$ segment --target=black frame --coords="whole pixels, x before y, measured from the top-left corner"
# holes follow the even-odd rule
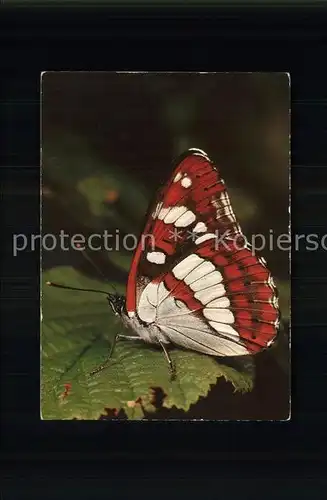
[[[78,422],[41,422],[39,411],[39,260],[37,254],[23,253],[15,259],[11,255],[11,233],[39,232],[39,96],[40,72],[46,70],[139,70],[288,71],[291,75],[292,123],[292,232],[308,233],[319,220],[319,231],[323,232],[325,192],[321,187],[326,179],[326,103],[327,78],[322,66],[327,47],[325,8],[250,8],[246,9],[203,7],[186,11],[174,7],[130,10],[105,8],[79,9],[2,9],[1,71],[4,91],[1,104],[4,123],[1,129],[1,178],[3,189],[2,229],[5,235],[1,258],[2,285],[1,354],[1,446],[7,465],[5,476],[13,489],[13,460],[17,460],[16,473],[33,460],[51,462],[59,458],[64,472],[67,460],[97,463],[109,458],[118,461],[125,460],[124,465],[114,465],[113,472],[118,477],[130,458],[141,462],[134,470],[135,483],[130,485],[133,490],[138,482],[136,473],[161,476],[163,472],[156,459],[169,459],[167,466],[176,460],[196,461],[205,475],[205,462],[214,458],[221,462],[215,466],[215,477],[226,474],[221,486],[242,494],[242,480],[261,473],[249,467],[254,460],[322,460],[327,440],[325,420],[326,414],[326,359],[327,345],[323,267],[326,260],[323,252],[313,254],[302,249],[292,254],[292,420],[287,422]],[[238,468],[239,488],[230,485],[235,476],[226,472],[225,461],[243,460]],[[187,477],[192,473],[186,466],[183,470]],[[307,297],[316,298],[308,304]],[[318,464],[313,471],[319,472]]]

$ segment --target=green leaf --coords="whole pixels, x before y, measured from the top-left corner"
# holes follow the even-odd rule
[[[143,409],[149,412],[156,412],[153,402],[153,388],[161,388],[165,394],[163,405],[168,408],[175,406],[186,411],[202,396],[206,396],[211,386],[221,377],[231,382],[235,389],[242,392],[251,391],[253,384],[253,364],[248,356],[245,363],[238,359],[239,366],[229,366],[212,357],[175,348],[170,352],[177,369],[177,378],[172,383],[165,358],[160,350],[139,342],[122,341],[118,342],[107,368],[94,376],[89,376],[90,372],[101,364],[107,356],[115,335],[123,331],[119,318],[113,316],[105,297],[100,294],[64,290],[46,285],[47,280],[73,286],[98,289],[106,289],[106,285],[86,277],[70,267],[59,267],[43,273],[42,312],[42,419],[97,419],[105,412],[105,408],[123,409],[130,419],[141,419],[144,415]],[[122,287],[115,283],[118,290],[122,292]],[[65,392],[65,384],[69,384],[69,390]]]

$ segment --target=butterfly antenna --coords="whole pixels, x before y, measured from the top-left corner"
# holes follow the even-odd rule
[[[83,256],[93,267],[102,278],[111,286],[115,293],[116,294],[118,294],[118,292],[115,286],[111,283],[110,282],[100,269],[91,258],[84,249],[83,251],[81,252]]]
[[[72,290],[77,291],[81,291],[99,293],[104,294],[107,296],[109,295],[108,292],[101,290],[91,289],[87,289],[75,287],[73,287],[61,284],[56,283],[49,281],[48,281],[45,283],[49,286],[50,286],[58,288]]]

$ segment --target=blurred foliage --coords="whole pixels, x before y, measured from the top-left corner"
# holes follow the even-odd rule
[[[83,140],[68,133],[54,136],[49,139],[45,138],[42,147],[43,182],[52,187],[52,191],[56,192],[58,202],[62,204],[78,219],[83,219],[83,223],[93,229],[105,229],[108,225],[123,229],[128,232],[135,230],[135,222],[140,220],[147,208],[148,198],[145,188],[116,166],[106,165],[94,157]]]
[[[197,75],[111,74],[83,73],[46,73],[43,79],[42,155],[43,231],[55,233],[55,228],[69,228],[71,234],[107,231],[113,235],[117,228],[121,235],[129,233],[140,234],[149,201],[171,172],[171,159],[189,147],[198,147],[207,151],[222,170],[235,212],[246,235],[273,230],[288,233],[288,210],[289,99],[288,78],[284,75],[246,74]],[[175,349],[172,354],[179,372],[178,381],[170,383],[168,370],[161,352],[140,344],[122,342],[117,345],[112,361],[106,370],[91,379],[87,374],[105,358],[113,338],[119,329],[102,295],[63,291],[47,287],[43,291],[42,366],[42,418],[99,418],[106,408],[124,409],[129,418],[142,418],[144,409],[151,412],[155,410],[151,399],[152,387],[161,387],[165,394],[163,405],[169,408],[173,406],[186,410],[221,377],[226,377],[240,391],[251,390],[254,379],[253,366],[228,366],[206,356]],[[277,249],[262,252],[277,280],[282,314],[286,327],[276,348],[271,350],[284,371],[288,370],[288,334],[289,308],[288,253]],[[45,281],[50,278],[71,285],[88,286],[95,276],[93,267],[82,269],[78,252],[69,251],[67,267],[61,267],[57,251],[43,259]],[[120,249],[108,252],[94,252],[93,260],[101,267],[106,261],[111,267],[106,274],[108,279],[114,276],[116,289],[124,291],[132,252]],[[104,283],[92,282],[94,288],[104,288]],[[66,392],[64,384],[72,384]],[[113,273],[118,268],[122,274]]]

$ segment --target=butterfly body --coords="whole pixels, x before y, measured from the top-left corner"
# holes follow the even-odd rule
[[[249,247],[233,212],[225,186],[219,171],[203,151],[191,148],[179,160],[169,181],[159,192],[148,218],[133,259],[128,281],[126,301],[122,297],[109,300],[114,312],[120,316],[124,325],[145,342],[162,346],[170,344],[214,356],[242,356],[259,352],[270,346],[277,336],[279,317],[277,293],[273,280],[264,260],[257,257]]]

